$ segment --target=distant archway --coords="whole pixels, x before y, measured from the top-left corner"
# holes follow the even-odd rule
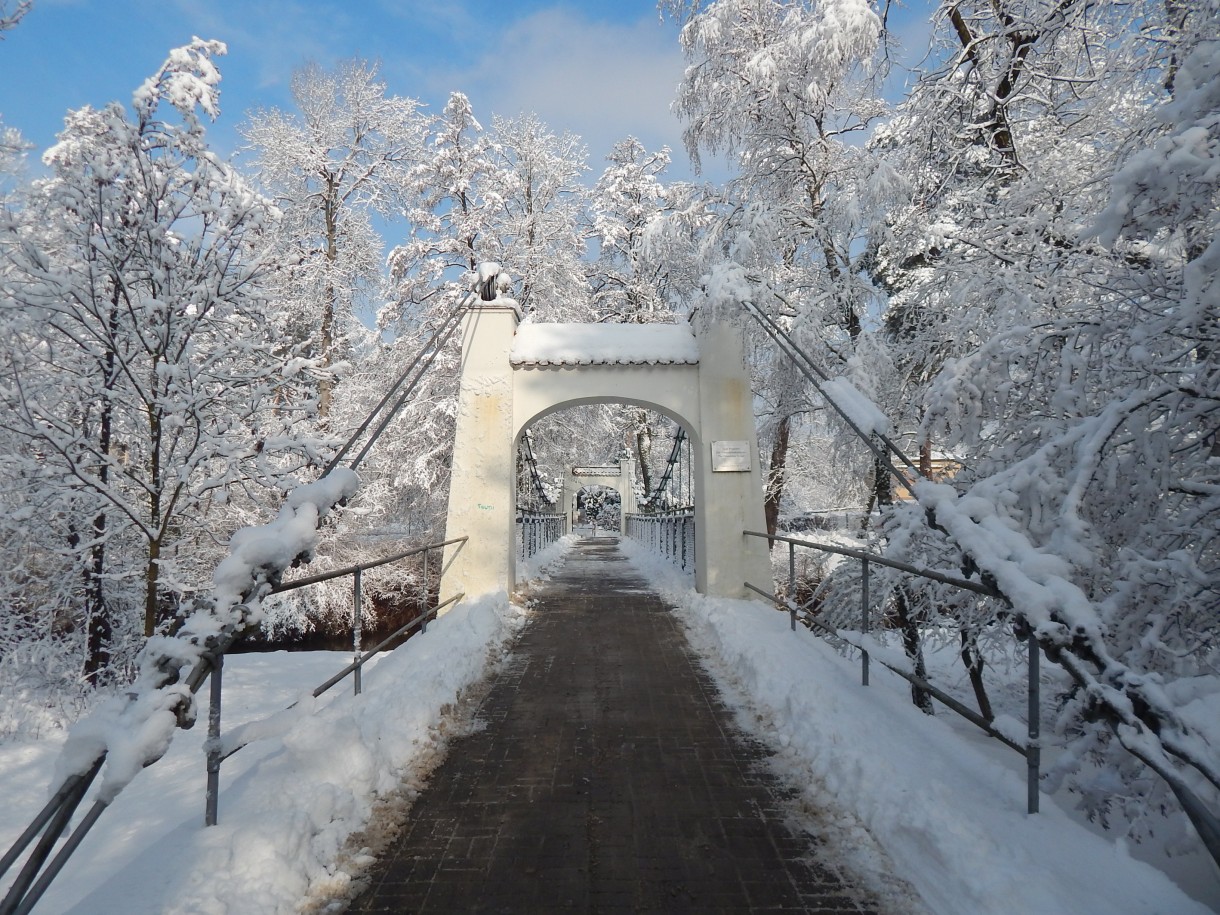
[[[464,319],[460,385],[446,537],[469,536],[466,546],[447,550],[441,600],[460,594],[472,596],[513,587],[515,571],[514,539],[516,498],[514,454],[521,435],[534,421],[561,409],[585,404],[630,403],[664,414],[685,427],[695,453],[696,586],[701,593],[735,597],[749,597],[744,581],[769,581],[770,569],[764,542],[742,536],[742,530],[764,530],[760,465],[752,411],[752,396],[744,363],[740,331],[731,326],[698,319],[689,325],[577,324],[522,324],[515,301],[500,298],[473,306]]]

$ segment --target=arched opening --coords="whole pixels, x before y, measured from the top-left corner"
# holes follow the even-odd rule
[[[514,553],[521,560],[532,554],[537,541],[532,525],[538,516],[560,516],[564,532],[587,536],[595,532],[623,534],[626,517],[684,507],[693,511],[694,479],[690,426],[652,402],[608,397],[585,397],[574,401],[552,403],[527,420],[516,438],[517,482],[515,489],[516,536]]]

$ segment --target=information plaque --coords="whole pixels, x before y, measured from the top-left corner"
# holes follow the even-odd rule
[[[749,441],[713,441],[711,445],[712,467],[713,472],[749,472],[751,468],[751,450]]]

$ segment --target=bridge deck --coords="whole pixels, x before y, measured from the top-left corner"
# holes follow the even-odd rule
[[[411,810],[404,833],[373,871],[370,889],[352,904],[350,912],[531,912],[554,911],[736,912],[758,910],[858,913],[875,911],[861,894],[844,887],[833,869],[812,860],[812,838],[793,834],[784,823],[784,800],[790,793],[765,772],[766,749],[740,736],[667,607],[627,566],[613,538],[586,538],[554,577],[538,591],[534,617],[478,710],[486,728],[456,741]]]

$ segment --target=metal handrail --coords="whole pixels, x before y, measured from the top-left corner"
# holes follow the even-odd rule
[[[53,796],[0,860],[0,876],[7,872],[36,838],[41,836],[15,881],[0,903],[0,915],[28,915],[110,803],[110,800],[96,800],[55,855],[51,857],[57,843],[105,762],[106,755],[104,751],[93,762],[87,771],[67,778]],[[191,693],[197,693],[205,681],[212,677],[209,711],[208,758],[208,796],[205,802],[205,825],[215,825],[218,792],[219,706],[224,654],[245,632],[243,627],[231,623],[207,640],[208,649],[182,681]],[[286,583],[269,589],[267,593],[277,593],[350,574],[355,575],[357,596],[361,571],[421,553],[425,559],[425,586],[428,552],[456,543],[465,544],[469,538],[460,537],[411,549],[398,554]],[[332,679],[335,683],[354,672],[358,684],[362,664],[390,641],[417,625],[422,626],[442,608],[461,599],[460,594],[418,616]],[[358,623],[353,634],[358,638]],[[334,682],[323,685],[328,689]]]
[[[566,533],[567,515],[558,513],[548,513],[518,506],[516,519],[517,533],[521,559],[525,559],[533,556],[555,543]]]
[[[814,542],[795,538],[752,531],[743,531],[744,536],[751,536],[825,551],[863,560],[866,559],[877,564],[975,592],[989,597],[1002,598],[998,590],[987,584],[964,579],[941,572],[925,569],[877,554],[845,547]]]
[[[866,642],[871,641],[869,619],[869,568],[873,563],[941,583],[961,588],[986,596],[1000,598],[1000,593],[987,585],[916,566],[866,551],[752,531],[743,531],[743,535],[783,542],[789,544],[789,596],[785,598],[767,592],[748,582],[743,583],[746,588],[773,601],[777,608],[788,610],[793,632],[798,620],[856,648],[861,652],[861,684],[868,687],[870,656]],[[809,607],[814,598],[803,604],[796,603],[791,596],[795,594],[795,550],[798,546],[846,556],[861,560],[861,631],[858,635],[840,630],[816,618]],[[1003,733],[989,720],[925,679],[877,657],[878,663],[934,698],[993,738],[1019,753],[1026,759],[1027,777],[1027,811],[1031,814],[1038,813],[1040,804],[1039,788],[1041,761],[1040,726],[1040,645],[1031,631],[1026,638],[1028,653],[1027,688],[1028,715],[1026,743],[1022,744]]]
[[[695,520],[694,507],[659,512],[639,513],[630,513],[624,516],[623,531],[628,536],[669,559],[684,570],[694,567],[696,561],[694,536]]]
[[[459,551],[469,541],[467,536],[425,545],[377,559],[281,584],[271,592],[279,593],[349,575],[353,576],[352,635],[353,662],[312,691],[312,697],[317,698],[350,675],[354,675],[354,693],[359,696],[362,691],[362,670],[365,663],[390,643],[418,626],[425,632],[428,619],[437,615],[441,609],[460,600],[463,595],[459,594],[419,614],[369,650],[362,651],[362,605],[361,575],[363,571],[423,553],[425,561],[421,590],[425,605],[429,594],[427,557],[430,552],[454,544],[460,544]],[[207,781],[205,796],[205,826],[214,826],[218,821],[220,764],[249,743],[244,742],[225,750],[221,747],[221,722],[223,657],[216,657],[213,664],[208,717],[208,738],[205,746]]]
[[[407,557],[457,543],[466,543],[469,537],[461,537],[425,545],[365,563],[361,563],[328,572],[280,583],[272,588],[270,593],[275,594],[318,583],[395,562]]]
[[[69,789],[65,784],[54,794],[59,801],[35,818],[43,825],[28,827],[19,841],[1,860],[0,876],[8,870],[42,827],[43,836],[18,880],[0,902],[0,915],[22,915],[30,911],[109,802],[97,801],[32,887],[33,876],[43,864],[107,757],[103,749],[84,779]],[[476,299],[473,291],[461,299],[443,319],[406,369],[327,465],[322,476],[337,468],[360,437],[376,422],[364,445],[349,463],[349,468],[355,470],[409,398],[424,375],[461,325],[461,317]],[[194,695],[209,676],[213,676],[212,690],[218,701],[224,653],[245,634],[250,616],[246,601],[309,583],[302,579],[285,587],[272,586],[270,581],[255,581],[243,592],[240,604],[233,609],[238,621],[224,626],[221,631],[207,638],[194,666],[182,682]],[[158,664],[166,671],[168,683],[179,681],[179,671],[170,668],[173,658],[163,657]],[[184,707],[176,708],[180,726],[189,727]],[[359,593],[361,568],[354,568],[355,590]],[[338,577],[341,571],[312,577],[315,581]],[[358,664],[354,672],[358,691],[360,687],[360,668]],[[269,577],[272,581],[285,570],[280,566]],[[383,414],[396,393],[397,401]],[[380,565],[393,559],[383,559],[372,564]],[[427,552],[424,552],[426,577]]]

